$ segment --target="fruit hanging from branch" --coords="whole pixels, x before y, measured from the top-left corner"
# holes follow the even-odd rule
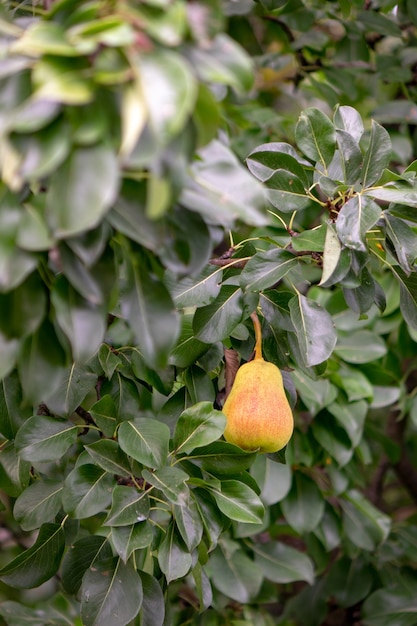
[[[253,313],[251,317],[254,324],[256,341],[254,359],[246,363],[239,368],[231,390],[223,407],[223,413],[228,417],[224,436],[227,441],[247,450],[258,450],[262,452],[276,452],[282,449],[288,442],[292,436],[294,425],[292,411],[285,393],[282,376],[278,367],[272,363],[265,361],[262,355],[262,341],[261,326],[257,314]]]

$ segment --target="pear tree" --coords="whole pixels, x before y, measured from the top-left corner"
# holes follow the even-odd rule
[[[0,8],[0,626],[254,626],[412,626],[416,624],[417,466],[417,128],[417,11],[412,0],[241,0],[4,0]]]

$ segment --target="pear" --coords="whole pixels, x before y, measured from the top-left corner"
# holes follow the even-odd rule
[[[294,426],[292,411],[285,393],[281,372],[277,366],[263,359],[261,344],[261,327],[257,313],[251,316],[255,327],[256,342],[254,359],[241,366],[238,370],[231,390],[222,409],[227,419],[224,436],[227,441],[247,450],[258,450],[262,452],[275,452],[283,448],[291,438]]]

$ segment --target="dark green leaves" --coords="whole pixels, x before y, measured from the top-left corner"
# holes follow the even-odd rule
[[[300,148],[307,157],[316,162],[319,162],[325,169],[332,159],[335,147],[335,133],[334,128],[330,120],[323,112],[315,108],[308,108],[301,114],[296,127],[295,134],[298,147]]]
[[[299,294],[289,302],[290,313],[304,361],[307,366],[317,365],[327,359],[331,354],[336,344],[337,339],[332,320],[328,312],[317,303]]]
[[[7,584],[13,587],[20,588],[28,588],[37,587],[50,578],[56,573],[60,563],[64,548],[64,533],[62,527],[56,524],[45,524],[41,526],[38,537],[34,545],[6,565],[0,572],[0,579]]]
[[[70,422],[44,416],[34,416],[27,420],[20,429],[16,437],[16,446],[21,457],[32,462],[41,461],[51,461],[59,459],[75,441],[77,435],[78,427]]]
[[[206,445],[211,443],[220,437],[223,433],[226,422],[225,417],[221,412],[213,410],[210,402],[201,402],[183,412],[179,418],[176,427],[174,437],[174,445],[176,450],[176,454],[183,452],[188,453],[196,447]]]
[[[118,188],[118,171],[116,158],[112,150],[102,144],[92,147],[76,148],[58,171],[52,176],[47,199],[47,209],[50,221],[56,236],[63,238],[83,232],[97,225],[115,200]]]
[[[120,426],[118,435],[120,447],[133,458],[142,463],[148,466],[156,468],[161,466],[165,463],[168,453],[169,435],[170,435],[168,427],[164,424],[153,419],[141,418],[136,418],[135,420],[123,422]]]
[[[138,574],[131,564],[124,564],[120,558],[117,558],[99,562],[89,569],[84,576],[81,592],[81,615],[85,626],[126,626],[139,612],[143,597],[141,580]]]

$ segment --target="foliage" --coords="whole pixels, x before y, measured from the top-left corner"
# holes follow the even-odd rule
[[[112,626],[173,624],[311,626],[358,623],[399,626],[415,624],[417,466],[414,461],[417,438],[416,370],[417,294],[416,62],[417,13],[412,0],[374,2],[149,0],[46,1],[3,4],[0,16],[0,167],[0,480],[2,496],[1,616],[6,624]],[[282,369],[297,428],[285,452],[267,455],[244,451],[222,439],[226,419],[221,410],[236,358],[249,361],[255,341],[249,315],[256,310],[262,319],[265,357]]]

